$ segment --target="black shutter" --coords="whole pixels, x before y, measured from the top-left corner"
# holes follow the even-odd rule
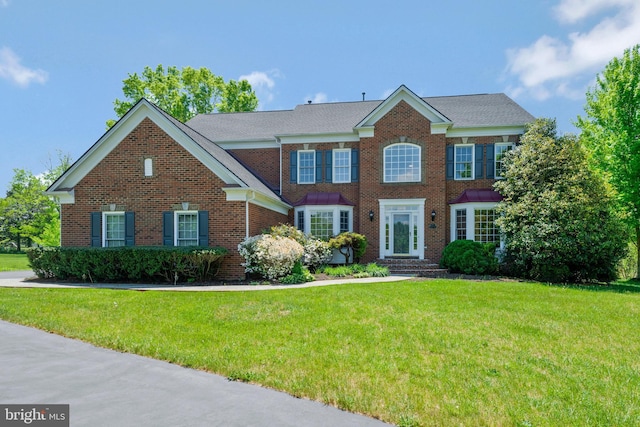
[[[174,246],[174,211],[167,211],[163,213],[163,246]]]
[[[101,239],[102,232],[102,228],[101,224],[102,214],[101,212],[92,212],[90,218],[91,222],[90,226],[91,232],[91,247],[102,247],[102,237]]]
[[[479,179],[483,178],[483,170],[484,162],[483,155],[484,145],[482,144],[476,144],[475,147],[475,179]]]
[[[316,173],[316,183],[318,183],[322,182],[322,171],[323,173],[322,166],[322,151],[316,149],[315,153]]]
[[[486,144],[487,149],[486,152],[486,178],[491,179],[495,179],[495,144]]]
[[[198,245],[205,247],[209,246],[209,226],[208,211],[198,211]]]
[[[359,150],[357,149],[352,149],[351,154],[351,182],[359,182]]]
[[[449,180],[453,180],[454,178],[454,146],[447,146],[446,149],[446,157],[445,161],[446,165],[446,179]]]
[[[292,151],[290,154],[290,182],[293,183],[297,183],[297,151]]]
[[[326,150],[325,153],[325,181],[329,183],[333,182],[332,181],[332,157],[333,151],[331,150]]]
[[[135,216],[134,212],[125,212],[125,246],[135,246]]]

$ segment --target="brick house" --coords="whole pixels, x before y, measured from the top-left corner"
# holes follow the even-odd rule
[[[146,100],[141,100],[85,153],[47,191],[62,203],[62,246],[183,245],[225,246],[230,251],[219,276],[229,279],[245,277],[236,246],[247,236],[255,235],[271,225],[288,222],[306,232],[325,238],[347,230],[367,235],[369,245],[363,261],[393,258],[409,258],[438,263],[444,246],[452,240],[500,241],[493,223],[495,206],[501,199],[490,187],[501,174],[501,154],[515,146],[532,116],[504,94],[492,94],[420,98],[403,85],[385,100],[301,105],[292,110],[198,115],[184,125]]]

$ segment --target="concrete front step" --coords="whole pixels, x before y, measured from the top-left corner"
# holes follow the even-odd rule
[[[378,259],[376,262],[378,265],[388,267],[390,274],[397,275],[408,275],[424,277],[440,277],[448,274],[448,270],[440,268],[439,265],[434,263],[429,260],[411,259]]]

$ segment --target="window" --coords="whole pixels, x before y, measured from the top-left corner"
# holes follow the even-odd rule
[[[455,230],[456,240],[465,240],[467,236],[466,233],[466,223],[467,219],[466,214],[466,209],[457,209],[455,217]]]
[[[350,230],[350,212],[346,210],[341,210],[340,213],[340,226],[339,231],[340,233],[347,232]]]
[[[333,183],[344,183],[351,182],[351,149],[336,149],[332,151],[333,157]]]
[[[352,217],[354,209],[350,206],[340,205],[332,205],[322,206],[309,205],[297,207],[294,214],[296,228],[319,239],[327,240],[343,232],[352,231],[353,227]]]
[[[149,158],[145,158],[144,161],[144,175],[145,177],[149,177],[153,176],[153,159]]]
[[[420,182],[421,178],[421,164],[420,160],[421,154],[421,147],[410,144],[394,144],[384,148],[384,182],[390,183],[397,182]]]
[[[505,170],[503,160],[504,155],[513,148],[513,143],[495,143],[495,178],[503,178]]]
[[[496,214],[494,209],[475,209],[474,214],[474,240],[481,243],[500,242],[500,238],[499,231],[495,224]]]
[[[176,228],[175,232],[176,240],[176,246],[198,246],[198,212],[176,212],[176,222],[175,220]]]
[[[315,150],[305,150],[303,151],[298,151],[298,183],[302,184],[306,184],[315,183],[315,158],[316,154]]]
[[[333,211],[312,211],[310,215],[310,233],[314,236],[322,240],[328,240],[334,235],[333,230]]]
[[[470,144],[464,145],[455,145],[455,174],[454,178],[457,180],[469,180],[473,179],[473,170],[474,160],[473,156],[474,150],[474,145]]]
[[[108,213],[104,213],[103,221],[104,227],[103,233],[104,239],[103,247],[116,247],[125,246],[125,212],[110,212]]]

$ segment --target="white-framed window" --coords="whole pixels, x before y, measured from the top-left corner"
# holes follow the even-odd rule
[[[198,211],[177,211],[174,213],[175,217],[174,224],[175,228],[174,232],[175,240],[175,246],[196,246],[199,244],[198,239]]]
[[[495,222],[498,216],[495,209],[497,203],[489,202],[481,202],[477,203],[466,203],[451,205],[451,241],[458,240],[472,240],[483,243],[487,243],[491,242],[500,244],[500,248],[503,246],[500,231]]]
[[[341,233],[353,230],[353,207],[342,205],[333,205],[321,206],[309,205],[307,206],[300,206],[295,208],[295,226],[300,230],[322,240],[327,240]]]
[[[497,143],[494,145],[495,149],[495,178],[499,179],[504,177],[504,171],[505,171],[503,159],[504,155],[509,151],[513,149],[514,145],[513,143]]]
[[[351,182],[351,149],[332,149],[333,163],[332,167],[333,169],[333,176],[332,183],[346,183]]]
[[[454,163],[454,180],[472,180],[474,177],[474,144],[455,144]]]
[[[153,176],[153,159],[151,158],[145,158],[144,161],[144,175],[145,177],[149,177]]]
[[[301,150],[297,152],[298,158],[298,170],[297,175],[299,184],[310,184],[315,183],[316,179],[316,170],[315,172],[316,165],[316,150]]]
[[[421,147],[417,145],[404,143],[399,143],[385,147],[383,156],[384,160],[384,175],[383,179],[385,183],[421,182]]]
[[[102,224],[103,224],[103,247],[118,247],[125,246],[125,212],[104,212]]]

